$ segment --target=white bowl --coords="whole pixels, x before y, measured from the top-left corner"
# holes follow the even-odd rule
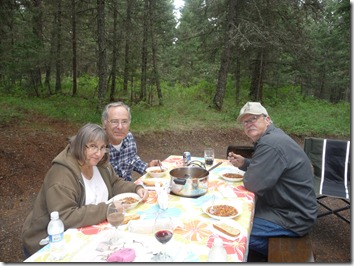
[[[125,209],[128,210],[135,208],[140,202],[142,199],[138,194],[134,193],[122,193],[113,197],[109,202],[114,201],[124,201],[124,199],[129,198],[133,198],[137,200],[136,202],[129,204],[127,204],[123,203]]]
[[[149,176],[156,178],[156,177],[159,178],[164,177],[167,172],[168,169],[166,167],[162,166],[162,170],[164,171],[161,171],[161,168],[158,166],[152,166],[154,167],[149,167],[146,169],[146,173],[147,172]]]
[[[222,171],[219,174],[220,177],[227,181],[234,182],[238,182],[243,180],[243,177],[245,172],[235,167],[233,168],[229,168]],[[226,174],[236,175],[238,176],[231,177],[233,176],[229,176]]]
[[[234,202],[227,201],[223,200],[215,200],[214,205],[215,208],[219,208],[217,207],[221,205],[226,205],[227,208],[232,207],[235,209],[236,209],[236,213],[231,215],[225,216],[220,216],[215,214],[211,214],[209,211],[209,207],[213,206],[212,205],[212,201],[209,201],[202,205],[202,208],[203,212],[210,216],[212,218],[219,220],[227,219],[231,219],[236,217],[240,215],[242,211],[241,203],[238,203],[237,200]]]

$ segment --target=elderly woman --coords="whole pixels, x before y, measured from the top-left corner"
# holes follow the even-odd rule
[[[22,235],[24,246],[24,251],[27,256],[34,253],[40,249],[39,241],[47,236],[47,226],[50,220],[50,213],[53,211],[58,211],[66,229],[93,225],[101,222],[106,219],[107,204],[105,202],[112,197],[118,194],[128,192],[135,192],[145,201],[148,197],[148,191],[141,186],[129,181],[125,181],[116,175],[112,167],[109,163],[109,151],[107,147],[109,143],[105,130],[98,125],[92,124],[87,124],[78,130],[77,135],[71,138],[67,147],[52,161],[52,165],[47,173],[42,186],[35,201],[33,209],[26,218],[22,231]]]

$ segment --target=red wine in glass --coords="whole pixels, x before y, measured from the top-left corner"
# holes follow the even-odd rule
[[[155,220],[154,225],[154,235],[157,240],[162,244],[163,244],[163,247],[159,254],[158,254],[152,258],[152,261],[157,262],[172,262],[173,260],[171,256],[166,253],[165,248],[166,243],[170,241],[172,239],[173,235],[174,226],[173,223],[172,218],[162,213],[163,214],[159,214]]]
[[[167,230],[159,230],[161,231],[156,231],[155,234],[156,239],[161,243],[164,244],[171,240],[173,236],[173,233],[171,231]]]

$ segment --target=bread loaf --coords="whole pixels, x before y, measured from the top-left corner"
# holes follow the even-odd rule
[[[122,223],[123,225],[126,224],[131,220],[136,220],[140,218],[140,215],[138,214],[134,214],[132,215],[128,215],[124,217],[124,221]]]
[[[230,236],[235,237],[239,235],[240,234],[240,230],[229,225],[225,223],[220,222],[220,223],[213,224],[213,227],[225,234]]]
[[[147,186],[155,186],[155,183],[159,183],[161,187],[162,183],[163,182],[158,181],[148,180],[144,179],[143,182],[144,185]]]

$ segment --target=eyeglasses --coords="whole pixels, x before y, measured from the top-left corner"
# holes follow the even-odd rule
[[[248,124],[252,123],[252,124],[256,122],[260,117],[264,117],[264,115],[254,115],[253,117],[247,120],[241,122],[243,126],[247,126]]]
[[[115,119],[113,119],[108,122],[114,126],[118,126],[120,123],[122,126],[123,127],[127,127],[129,125],[130,121],[128,120],[120,120],[122,121]]]
[[[99,151],[105,153],[109,153],[109,148],[108,148],[105,146],[104,146],[100,148],[93,144],[89,145],[85,145],[85,146],[89,151],[93,153],[97,153]]]

